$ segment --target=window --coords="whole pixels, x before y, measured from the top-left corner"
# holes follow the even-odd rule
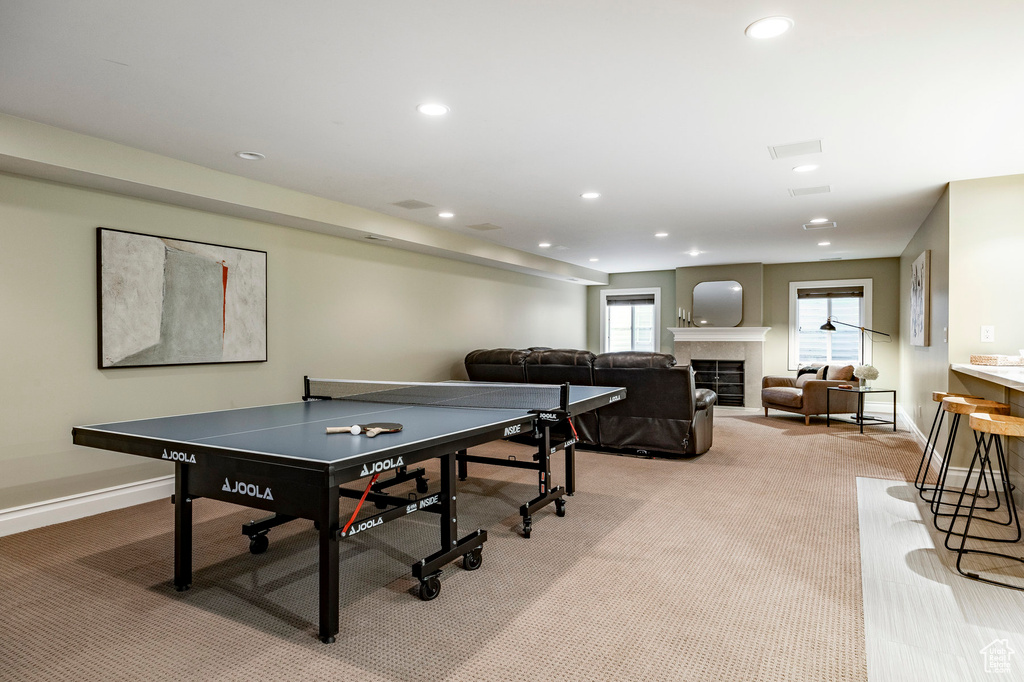
[[[871,296],[872,292],[871,279],[794,282],[790,282],[790,318],[789,369],[794,370],[801,366],[816,364],[861,364],[862,352],[864,364],[871,364],[871,344],[861,348],[862,336],[858,327],[870,327]],[[819,329],[831,316],[836,332],[827,332]]]
[[[660,288],[650,289],[626,289],[614,290],[610,289],[601,291],[601,352],[609,352],[635,350],[640,351],[660,352]]]

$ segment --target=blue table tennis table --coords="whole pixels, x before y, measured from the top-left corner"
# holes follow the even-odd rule
[[[412,565],[422,600],[434,599],[440,591],[440,568],[461,557],[467,571],[480,567],[487,531],[480,528],[459,538],[457,519],[457,479],[465,478],[468,461],[533,469],[538,472],[538,496],[522,505],[524,535],[529,538],[533,513],[551,503],[560,517],[565,513],[565,497],[575,490],[574,438],[570,417],[625,398],[625,389],[587,386],[559,386],[465,382],[415,383],[343,381],[305,378],[302,402],[76,427],[72,437],[75,444],[169,461],[175,464],[174,511],[174,586],[182,592],[192,585],[192,502],[205,497],[272,512],[272,516],[242,526],[254,555],[267,551],[269,529],[297,519],[312,520],[319,533],[319,639],[330,644],[339,631],[339,540],[422,510],[439,515],[440,550]],[[538,445],[532,462],[467,455],[470,447],[509,437],[527,437]],[[403,425],[401,432],[376,435],[326,434],[327,427],[394,421]],[[341,497],[350,497],[371,503],[375,513],[343,519],[338,505]],[[423,469],[409,466],[433,458],[440,459],[440,488],[431,491]],[[552,486],[551,456],[562,450],[565,455],[565,486]],[[388,488],[415,479],[417,494],[404,497],[389,495]],[[372,480],[363,493],[339,486],[368,476]]]

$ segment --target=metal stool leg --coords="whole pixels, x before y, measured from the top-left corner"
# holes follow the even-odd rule
[[[983,479],[986,467],[991,468],[990,452],[993,440],[995,441],[997,456],[1004,484],[1004,490],[1012,518],[1016,526],[1016,540],[996,540],[989,537],[989,541],[1015,542],[1021,538],[1021,529],[1013,498],[1013,487],[1010,485],[1005,455],[998,434],[991,434],[983,449],[978,443],[968,476],[969,479],[976,462],[981,461],[978,481],[975,485],[975,494]],[[973,580],[1024,592],[1024,585],[1015,585],[983,577],[979,574],[965,570],[962,565],[964,556],[971,554],[989,556],[1016,562],[1024,565],[1024,558],[1012,556],[987,550],[967,549],[966,545],[970,529],[974,516],[977,499],[976,495],[972,500],[957,553],[956,570],[963,576]],[[959,506],[954,515],[954,524],[959,512]],[[947,547],[949,537],[947,534]]]

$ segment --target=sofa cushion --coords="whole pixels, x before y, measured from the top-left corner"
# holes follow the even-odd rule
[[[854,378],[854,367],[851,365],[846,365],[840,367],[834,366],[828,367],[827,380],[849,381]]]
[[[761,394],[762,403],[770,403],[778,405],[782,405],[796,409],[801,409],[803,401],[803,388],[777,387],[762,389]]]
[[[543,349],[530,352],[526,357],[526,364],[531,365],[546,365],[591,366],[596,356],[589,351],[569,349]]]
[[[807,373],[814,374],[818,372],[822,366],[812,365],[798,368],[797,377]]]
[[[517,365],[522,364],[525,359],[529,354],[529,351],[506,348],[499,348],[497,349],[483,349],[471,351],[465,358],[465,364],[484,364],[507,365]]]
[[[798,376],[795,382],[795,388],[803,389],[806,383],[813,380],[818,380],[821,378],[815,373],[806,373]]]
[[[525,359],[529,355],[528,351],[507,348],[485,349],[472,351],[465,357],[465,365],[468,378],[473,381],[506,382],[521,383],[526,382]]]
[[[668,368],[676,366],[676,360],[673,355],[660,353],[632,351],[623,351],[599,354],[594,361],[594,368],[614,368],[618,369],[629,368]]]

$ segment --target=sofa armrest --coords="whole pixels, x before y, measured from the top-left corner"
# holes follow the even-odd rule
[[[717,395],[713,390],[701,388],[695,390],[695,410],[706,410],[716,403],[717,399]]]
[[[831,396],[828,396],[828,388],[843,385],[856,385],[856,381],[826,380],[810,380],[803,386],[803,414],[826,414],[826,404],[831,408],[831,412],[856,412],[856,395],[852,393],[832,392]]]
[[[764,376],[762,379],[762,388],[786,387],[793,388],[796,384],[796,379],[788,376]]]

